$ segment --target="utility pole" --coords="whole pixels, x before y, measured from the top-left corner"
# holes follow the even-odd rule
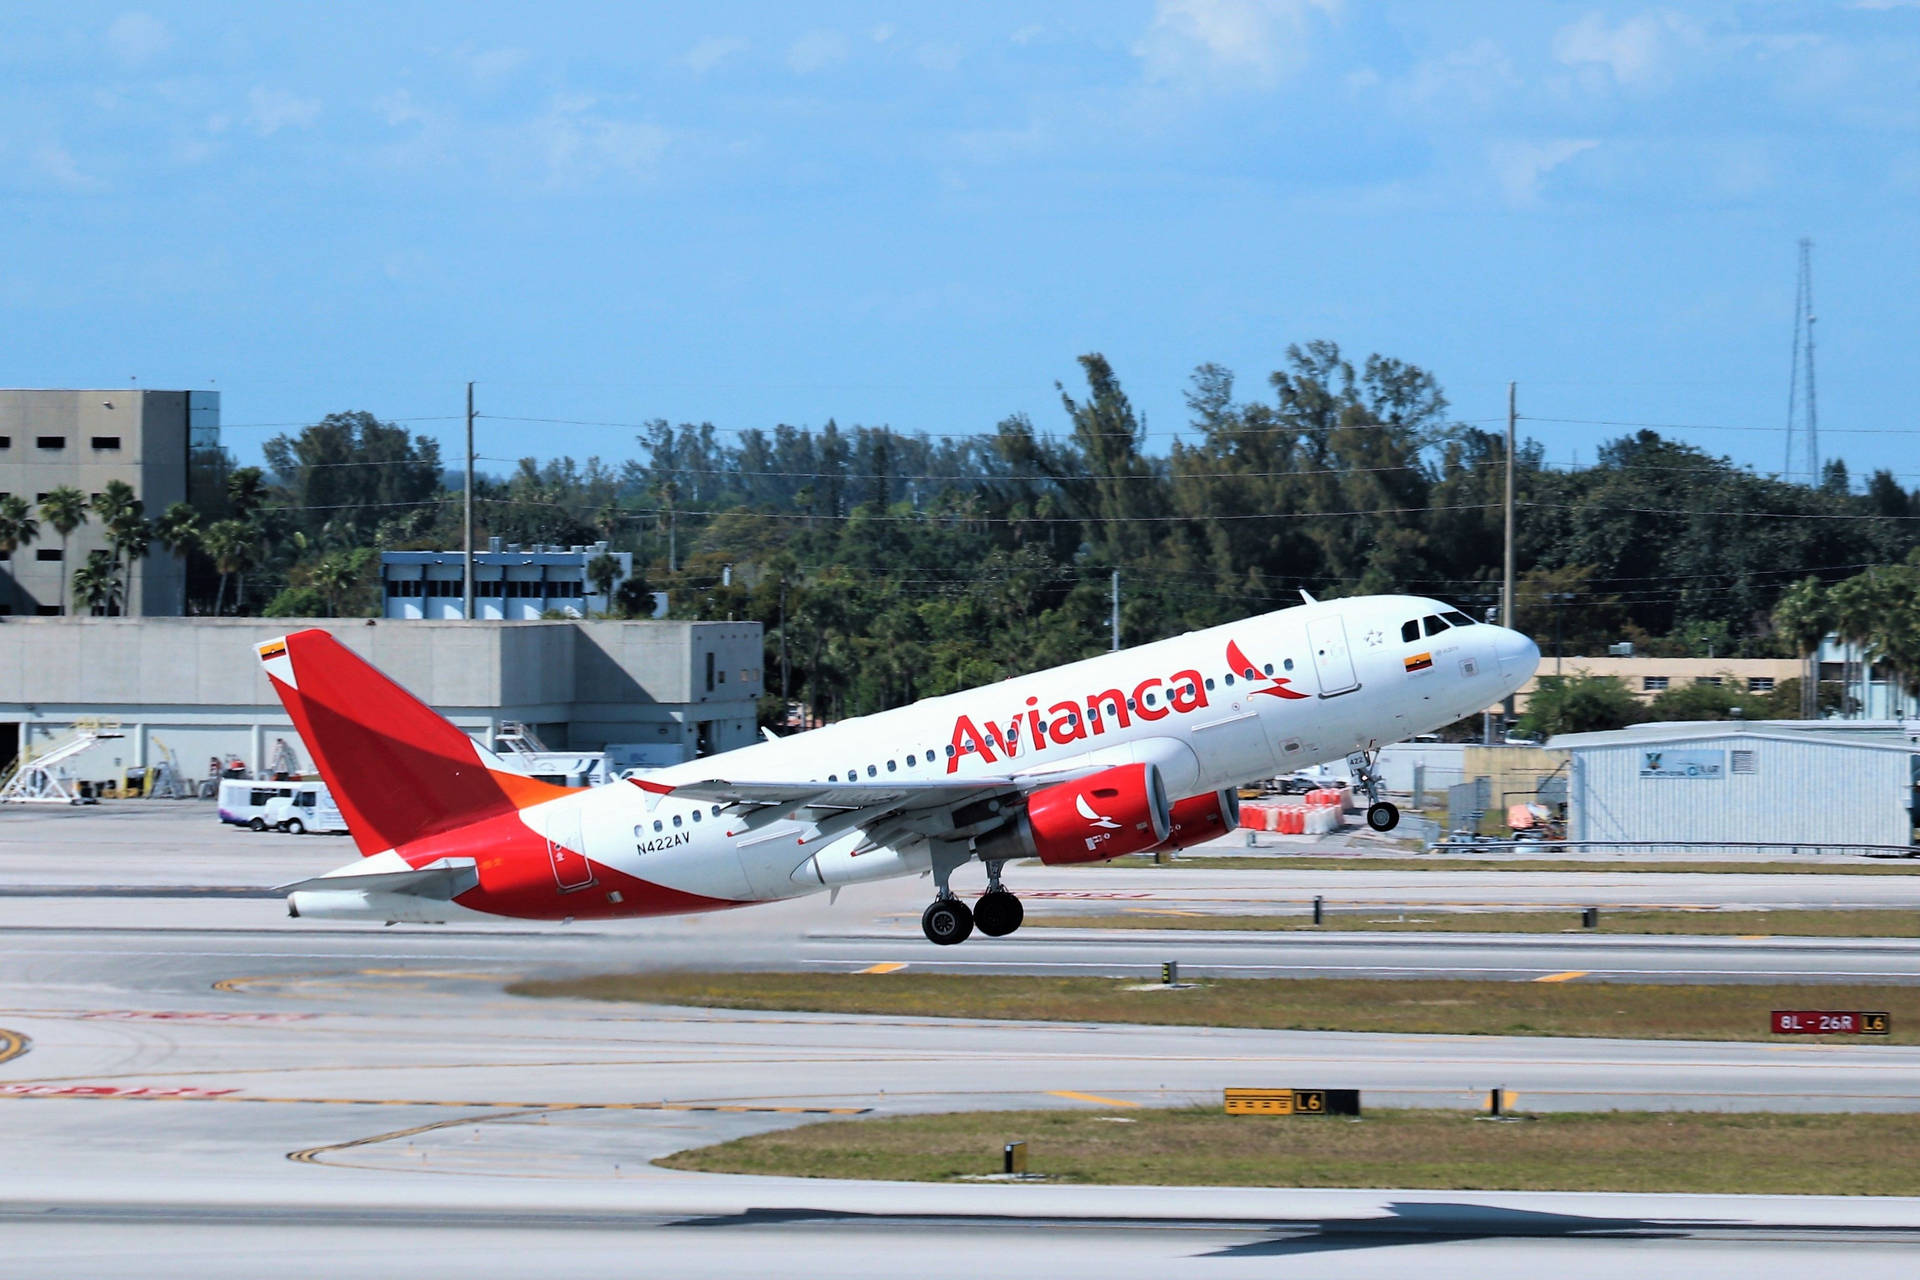
[[[475,619],[474,526],[474,383],[470,380],[466,386],[466,412],[464,510],[464,619]]]
[[[1504,546],[1501,606],[1502,625],[1510,629],[1514,627],[1515,507],[1514,503],[1517,402],[1516,383],[1510,380],[1505,445],[1504,526]],[[1515,717],[1516,701],[1514,695],[1510,694],[1503,700],[1503,721],[1510,726]]]
[[[1505,443],[1504,549],[1501,609],[1501,625],[1511,629],[1514,625],[1515,514],[1516,436],[1516,383],[1510,380]]]
[[[1111,579],[1111,651],[1118,652],[1121,646],[1120,639],[1120,571],[1114,568]]]
[[[783,572],[780,586],[779,611],[782,717],[786,717],[790,696],[790,671],[787,620],[787,608],[788,586],[787,578]]]

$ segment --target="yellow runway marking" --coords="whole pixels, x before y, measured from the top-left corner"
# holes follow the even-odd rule
[[[886,974],[899,971],[908,967],[906,962],[881,962],[859,971],[860,974]]]
[[[1139,1107],[1140,1103],[1116,1099],[1072,1091],[1049,1091],[1050,1095],[1099,1105],[1126,1108]]]
[[[27,1036],[0,1027],[0,1063],[8,1062],[26,1053],[31,1043]]]
[[[1546,975],[1532,981],[1542,983],[1553,983],[1564,982],[1588,975],[1592,971],[1581,971],[1575,970]]]

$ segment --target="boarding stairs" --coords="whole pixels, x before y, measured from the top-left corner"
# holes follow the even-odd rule
[[[0,788],[0,803],[33,804],[78,804],[88,802],[74,786],[66,765],[99,741],[125,737],[117,722],[83,720],[75,723],[71,734],[37,756],[31,756],[25,749],[13,773]]]

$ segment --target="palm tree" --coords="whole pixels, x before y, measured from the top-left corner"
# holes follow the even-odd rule
[[[310,571],[310,581],[326,598],[329,616],[340,616],[340,599],[355,583],[357,576],[349,557],[344,554],[337,553],[324,558]]]
[[[95,616],[112,614],[122,597],[122,589],[117,570],[109,552],[97,549],[89,552],[87,562],[72,576],[75,601],[84,606]]]
[[[247,522],[239,520],[224,520],[215,523],[207,529],[203,538],[204,549],[213,560],[220,577],[215,611],[216,617],[223,612],[228,578],[236,574],[242,574],[252,565],[255,551],[255,531]]]
[[[13,553],[31,543],[38,535],[39,525],[25,499],[14,494],[0,500],[0,559],[10,560]]]
[[[1834,627],[1841,640],[1858,651],[1857,662],[1861,678],[1860,711],[1865,716],[1870,698],[1872,667],[1879,656],[1878,649],[1882,622],[1887,612],[1878,580],[1871,569],[1836,584],[1830,593]]]
[[[226,485],[227,496],[235,517],[243,521],[262,505],[266,497],[266,488],[262,468],[249,466],[236,469],[228,475]]]
[[[587,563],[584,574],[594,589],[594,593],[604,599],[608,610],[612,610],[614,586],[620,577],[620,562],[612,553],[603,552]]]
[[[79,526],[87,522],[87,498],[80,490],[67,485],[61,485],[46,494],[39,507],[41,518],[60,536],[62,545],[60,583],[61,614],[66,612],[67,560],[68,538]]]
[[[1817,577],[1809,576],[1788,587],[1776,604],[1772,617],[1775,628],[1793,645],[1803,664],[1801,715],[1804,720],[1818,717],[1818,665],[1815,657],[1824,638],[1834,625],[1832,604]]]
[[[191,504],[183,501],[171,504],[154,523],[153,535],[155,540],[173,557],[181,562],[181,576],[179,612],[183,616],[186,612],[186,560],[200,545],[199,513]]]

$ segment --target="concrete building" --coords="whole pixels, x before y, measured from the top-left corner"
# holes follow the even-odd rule
[[[1821,722],[1723,722],[1652,723],[1609,732],[1560,735],[1548,741],[1547,748],[1569,753],[1569,840],[1779,842],[1820,846],[1915,848],[1915,828],[1920,825],[1920,726],[1881,725],[1868,732],[1823,732]]]
[[[492,537],[485,552],[476,550],[474,574],[475,613],[480,620],[535,620],[548,610],[559,610],[578,617],[611,610],[613,596],[596,592],[587,567],[602,555],[611,554],[620,567],[613,591],[632,574],[632,552],[609,552],[605,541],[586,546],[507,545]],[[464,551],[402,551],[381,553],[383,616],[392,619],[461,619],[465,617],[464,586],[465,560]]]
[[[1660,692],[1701,682],[1729,685],[1742,692],[1764,694],[1773,692],[1782,682],[1802,677],[1802,664],[1798,659],[1617,657],[1613,656],[1570,656],[1557,660],[1563,676],[1596,676],[1618,678],[1641,702],[1651,702]],[[1556,660],[1544,657],[1536,675],[1516,695],[1516,708],[1522,713],[1541,678],[1555,675]]]
[[[192,500],[193,455],[219,450],[220,393],[212,391],[119,390],[0,390],[0,495],[17,494],[34,506],[50,491],[65,484],[92,498],[116,478],[130,485],[152,519],[174,502]],[[0,563],[0,615],[60,614],[62,567],[70,590],[73,570],[109,544],[97,519],[91,518],[72,533],[63,550],[59,536],[43,523],[37,540]],[[132,566],[123,609],[130,616],[180,614],[185,573],[182,562],[157,548]]]
[[[1920,696],[1907,693],[1886,664],[1867,661],[1861,645],[1841,641],[1837,635],[1828,634],[1816,655],[1821,683],[1829,690],[1839,689],[1844,695],[1843,712],[1839,718],[1878,721],[1899,718],[1920,718]]]
[[[238,756],[253,770],[266,768],[277,737],[294,744],[302,768],[312,767],[254,655],[259,642],[312,625],[326,629],[465,730],[489,744],[504,720],[532,725],[549,747],[609,751],[616,766],[668,764],[749,744],[756,739],[755,709],[762,687],[762,629],[759,623],[594,621],[473,623],[208,618],[13,620],[0,624],[0,767],[25,744],[41,752],[83,719],[117,722],[124,736],[91,747],[75,778],[106,779],[172,751],[186,777],[205,777],[209,757]]]

